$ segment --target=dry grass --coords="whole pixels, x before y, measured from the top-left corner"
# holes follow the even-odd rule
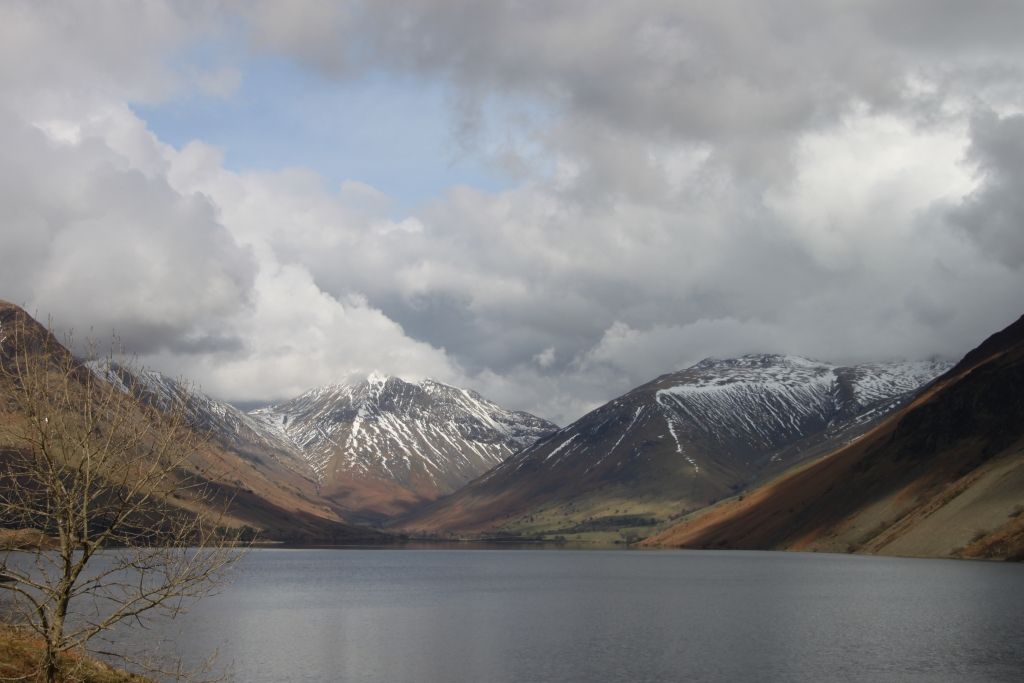
[[[0,529],[0,551],[21,550],[33,550],[41,548],[50,548],[54,546],[54,540],[36,529]]]
[[[32,637],[18,629],[7,625],[0,625],[0,680],[16,680],[28,683],[41,680],[42,641]],[[82,653],[73,652],[62,656],[60,661],[62,672],[60,680],[65,683],[146,683],[149,679],[115,669]]]

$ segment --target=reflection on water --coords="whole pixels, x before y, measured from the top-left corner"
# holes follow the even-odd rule
[[[162,637],[172,638],[187,658],[200,658],[216,647],[239,681],[508,682],[576,681],[897,680],[1024,680],[1024,565],[806,554],[695,551],[655,552],[515,550],[347,550],[255,550],[247,557],[228,591],[201,603],[185,618],[154,631],[133,631],[125,635],[143,651]]]

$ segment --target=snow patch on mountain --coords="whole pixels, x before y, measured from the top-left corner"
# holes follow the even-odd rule
[[[875,415],[879,408],[890,408],[893,401],[913,391],[951,367],[950,363],[936,360],[865,364],[845,367],[794,356],[770,355],[749,355],[734,359],[707,359],[680,374],[680,383],[663,387],[656,392],[656,402],[661,407],[673,438],[679,443],[677,431],[702,432],[720,443],[743,444],[751,450],[774,450],[816,431],[842,429],[849,423],[862,423],[865,417]]]

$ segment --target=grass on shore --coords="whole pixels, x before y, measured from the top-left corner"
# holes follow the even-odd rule
[[[42,641],[21,629],[6,625],[0,625],[0,680],[17,680],[29,683],[42,680],[41,669],[43,646]],[[61,658],[62,677],[59,679],[65,683],[146,683],[148,679],[116,669],[83,653],[68,653]]]

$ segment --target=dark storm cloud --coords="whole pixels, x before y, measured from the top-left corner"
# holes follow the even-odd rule
[[[1024,264],[1024,115],[1000,117],[993,114],[977,116],[971,123],[972,142],[970,156],[978,165],[982,184],[964,200],[963,204],[951,213],[953,220],[967,232],[990,257],[1010,267],[1018,269]]]
[[[906,0],[896,3],[878,0],[870,3],[865,3],[867,23],[872,32],[889,42],[907,49],[925,48],[945,56],[960,54],[964,51],[990,58],[1007,53],[1020,55],[1023,51],[1018,28],[1024,20],[1024,6],[1014,0],[981,0],[967,4],[956,0]]]
[[[206,334],[182,339],[171,336],[167,337],[173,341],[168,346],[168,350],[174,353],[187,354],[226,354],[244,351],[246,347],[245,340],[238,336],[231,336],[212,334]]]
[[[914,70],[939,79],[985,64],[1013,64],[1022,51],[1016,27],[1024,23],[1021,3],[1006,1],[827,2],[802,0],[766,3],[725,0],[717,3],[650,0],[631,3],[598,3],[582,0],[552,3],[446,1],[438,2],[390,3],[310,3],[309,21],[302,20],[302,9],[285,10],[275,3],[260,4],[254,22],[256,39],[288,52],[341,77],[383,67],[446,77],[467,91],[491,95],[508,90],[528,93],[557,103],[584,120],[596,119],[652,137],[667,132],[698,140],[735,141],[744,136],[798,132],[841,115],[854,98],[882,107],[906,101],[906,79]]]

